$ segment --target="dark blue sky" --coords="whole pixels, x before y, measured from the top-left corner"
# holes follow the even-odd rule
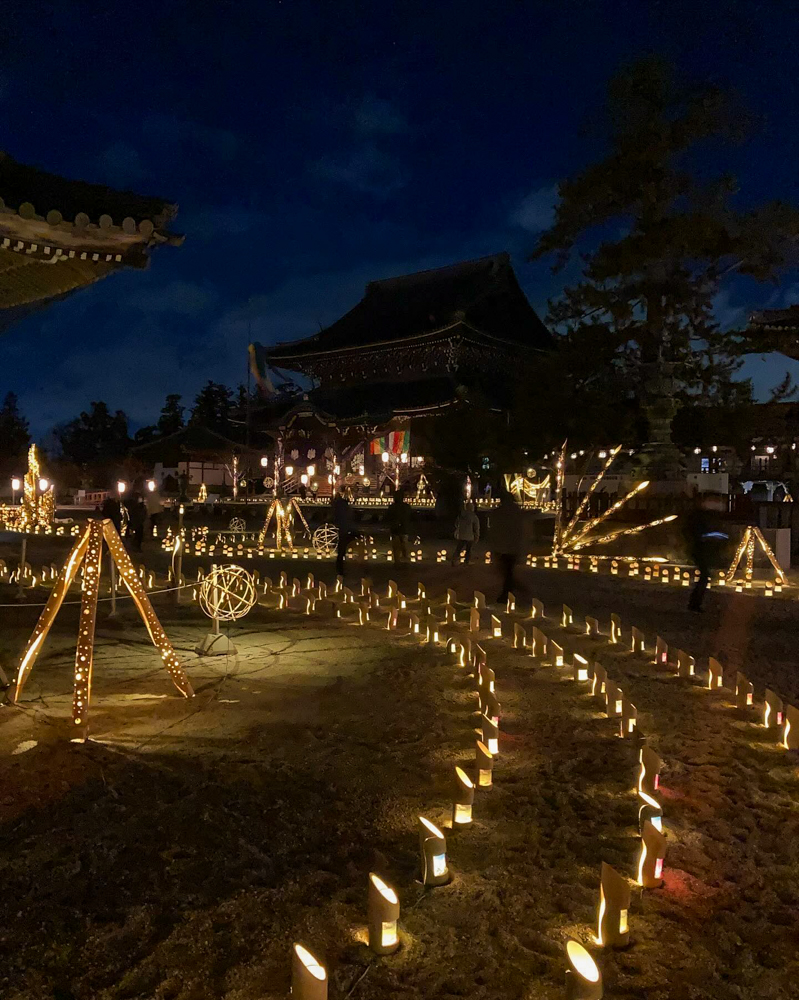
[[[582,129],[601,111],[607,78],[623,63],[652,50],[672,59],[688,74],[734,85],[763,122],[758,133],[722,164],[738,174],[746,201],[777,197],[799,201],[799,97],[797,4],[788,0],[721,2],[561,0],[557,3],[519,0],[375,0],[371,2],[283,0],[169,1],[5,0],[0,47],[0,145],[17,158],[57,172],[165,197],[181,205],[176,227],[187,235],[183,248],[156,251],[150,270],[111,277],[18,325],[0,340],[1,388],[16,390],[37,434],[74,415],[94,398],[126,410],[135,426],[155,420],[165,393],[178,390],[189,400],[207,378],[235,383],[246,378],[246,346],[250,338],[268,342],[309,335],[354,304],[368,280],[509,248],[530,301],[540,310],[561,285],[544,262],[532,266],[523,260],[551,213],[555,182],[600,154],[597,137]],[[777,290],[734,287],[718,302],[721,319],[734,322],[753,306],[799,301],[797,275]],[[746,362],[761,393],[794,364],[774,356]]]

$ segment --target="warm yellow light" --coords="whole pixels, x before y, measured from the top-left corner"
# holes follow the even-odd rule
[[[39,488],[41,492],[46,492],[49,487],[49,481],[45,478],[40,478],[38,482]]]
[[[267,456],[262,456],[260,460],[260,463],[262,468],[266,468],[268,465],[268,461],[269,461]]]
[[[292,466],[288,465],[285,468],[285,473],[287,476],[291,476],[293,474],[294,470]]]
[[[117,489],[119,494],[123,494],[126,490],[127,486],[126,482],[122,481],[117,481]]]
[[[431,836],[444,840],[444,835],[440,829],[438,828],[431,822],[423,816],[418,816],[419,820],[429,833]]]
[[[12,478],[11,483],[12,490],[17,491],[21,488],[21,483],[20,479],[15,477],[16,478]]]
[[[312,954],[300,944],[294,944],[296,954],[309,973],[319,980],[322,981],[326,979],[326,971]]]
[[[155,480],[151,479],[147,481],[147,487],[150,492],[154,492],[156,488],[156,484]]]
[[[308,475],[304,474],[302,474],[300,478],[301,484],[303,485],[307,485],[308,483]]]
[[[370,874],[370,878],[378,892],[390,903],[393,905],[398,903],[398,898],[394,890],[375,874]]]
[[[584,947],[574,940],[567,941],[566,949],[569,961],[576,972],[584,979],[590,982],[594,983],[598,981],[600,976],[598,967],[589,953]]]

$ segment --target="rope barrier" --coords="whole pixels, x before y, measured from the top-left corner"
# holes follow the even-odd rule
[[[196,586],[194,583],[181,585],[173,588],[168,588],[146,592],[148,597],[177,591]],[[17,602],[10,604],[0,604],[0,608],[42,608],[46,606],[46,602],[39,604],[30,604],[23,602]],[[98,598],[98,603],[113,601],[115,599],[119,601],[133,598],[129,592],[116,595],[116,597]],[[64,601],[61,606],[74,606],[82,604],[81,600]]]

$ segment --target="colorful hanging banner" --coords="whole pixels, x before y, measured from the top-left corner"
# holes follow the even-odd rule
[[[409,451],[409,446],[410,438],[409,431],[395,431],[379,438],[374,439],[370,442],[369,453],[372,455],[381,455],[386,452],[390,454],[400,455]]]

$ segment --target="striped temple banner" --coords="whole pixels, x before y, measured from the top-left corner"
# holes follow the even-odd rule
[[[410,435],[408,430],[400,431],[391,432],[387,435],[372,440],[370,443],[369,453],[372,455],[380,455],[386,452],[397,455],[409,452],[409,447]]]

